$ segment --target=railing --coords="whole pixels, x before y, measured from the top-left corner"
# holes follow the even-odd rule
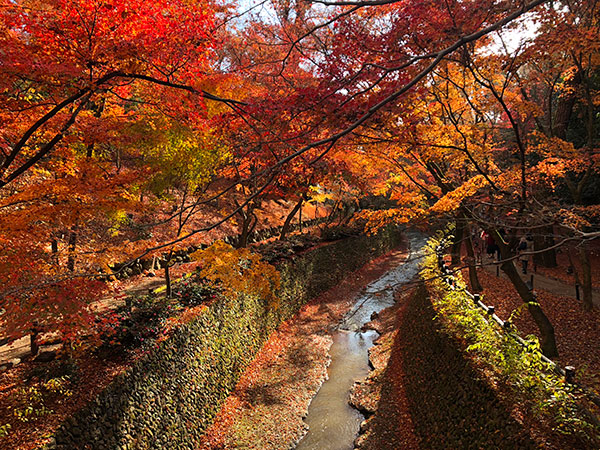
[[[527,351],[531,351],[527,341],[517,334],[516,330],[510,321],[502,320],[495,312],[495,308],[491,305],[487,305],[482,302],[480,294],[474,294],[470,292],[465,288],[461,290],[472,300],[474,305],[478,307],[484,311],[489,319],[483,318],[489,323],[490,320],[498,325],[500,329],[514,340]],[[570,365],[563,368],[546,356],[539,352],[541,360],[549,365],[556,374],[564,378],[565,381],[582,392],[591,401],[600,408],[600,397],[593,391],[575,379],[576,368]],[[439,268],[442,273],[442,279],[448,286],[452,290],[456,289],[456,282],[452,271],[446,264],[444,260],[444,245],[439,245],[435,248]],[[535,299],[535,291],[533,294]],[[599,419],[594,417],[596,421]]]
[[[111,266],[113,273],[104,275],[107,279],[113,276],[119,279],[122,278],[140,274],[144,270],[148,268],[153,259],[140,259],[132,261],[128,263],[118,263]],[[248,242],[255,243],[263,241],[279,235],[282,231],[283,225],[258,230],[251,233]],[[205,249],[212,244],[199,244],[174,252],[171,258],[185,262],[189,260],[189,254],[201,249]],[[303,220],[302,224],[296,223],[291,224],[289,230],[291,232],[295,231],[301,227],[310,227],[326,221],[327,217],[320,217],[315,219]],[[236,235],[228,235],[221,239],[226,243],[233,245],[239,237]],[[157,264],[160,269],[166,258],[166,253],[155,260]]]

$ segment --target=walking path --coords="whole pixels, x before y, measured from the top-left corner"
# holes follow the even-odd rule
[[[533,278],[533,290],[543,290],[558,296],[566,297],[576,299],[577,297],[576,287],[563,282],[556,279],[545,276],[541,274],[529,271],[527,274],[520,273],[520,268],[518,268],[521,277],[526,283],[530,283]],[[508,278],[500,268],[492,262],[484,262],[483,268],[489,272],[498,275],[504,279]],[[593,302],[596,307],[600,307],[600,291],[593,289]],[[580,299],[584,295],[581,286],[579,289]]]
[[[125,297],[133,295],[142,295],[146,294],[151,290],[160,289],[164,284],[164,277],[160,276],[148,277],[141,276],[134,279],[132,284],[128,287],[119,295],[108,296],[90,305],[91,308],[98,313],[102,313],[112,309],[115,309],[125,304]],[[30,337],[26,336],[1,346],[0,347],[0,369],[19,364],[23,358],[29,356],[30,352]],[[179,264],[173,272],[173,277],[181,276],[182,273],[192,271],[190,263]],[[40,345],[40,352],[56,351],[63,345],[59,343],[50,343],[46,345]],[[48,333],[41,336],[42,341],[52,342],[52,333]]]

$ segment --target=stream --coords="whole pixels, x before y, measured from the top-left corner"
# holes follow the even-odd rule
[[[368,350],[379,335],[371,329],[361,333],[362,326],[371,320],[371,315],[393,305],[395,287],[409,281],[417,274],[420,260],[420,250],[428,240],[423,234],[415,232],[407,232],[410,251],[407,261],[389,271],[377,280],[369,284],[357,298],[353,307],[342,320],[333,336],[333,343],[330,350],[331,362],[328,368],[328,380],[324,382],[309,407],[305,421],[310,430],[298,444],[295,450],[351,450],[359,431],[360,424],[364,418],[362,414],[348,404],[350,390],[354,382],[367,376],[370,369],[368,357]]]

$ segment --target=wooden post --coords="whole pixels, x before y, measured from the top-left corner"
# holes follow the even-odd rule
[[[565,370],[565,381],[568,383],[574,383],[575,375],[575,367],[571,366],[566,366],[564,370]]]
[[[38,324],[34,322],[31,329],[30,340],[30,351],[33,356],[37,356],[39,349],[38,338],[40,331]]]

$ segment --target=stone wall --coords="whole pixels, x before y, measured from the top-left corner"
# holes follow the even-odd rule
[[[371,259],[397,246],[401,236],[399,230],[387,230],[374,237],[353,237],[331,243],[297,256],[279,267],[282,275],[282,297],[278,309],[269,308],[266,301],[245,296],[234,299],[224,299],[205,309],[194,321],[179,328],[151,354],[136,363],[130,370],[116,378],[92,403],[62,424],[55,436],[55,442],[49,447],[64,449],[194,449],[223,402],[235,386],[240,376],[271,333],[281,322],[293,316],[306,301],[336,284],[349,272],[357,269]]]

